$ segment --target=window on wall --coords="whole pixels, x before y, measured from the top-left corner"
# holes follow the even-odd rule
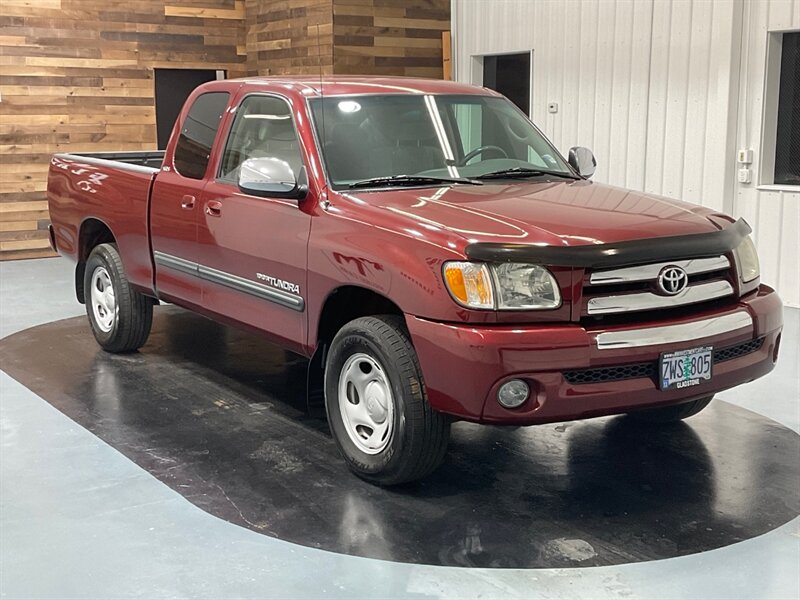
[[[768,37],[765,84],[763,99],[763,123],[761,143],[761,152],[758,181],[761,186],[800,186],[800,30],[787,32],[769,32]]]
[[[800,185],[800,32],[783,33],[781,48],[780,71],[775,148],[774,184]]]

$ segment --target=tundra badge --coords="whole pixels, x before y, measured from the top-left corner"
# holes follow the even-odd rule
[[[261,273],[257,273],[257,279],[264,281],[271,286],[277,288],[299,295],[300,289],[298,284],[293,283],[276,278],[272,276]]]

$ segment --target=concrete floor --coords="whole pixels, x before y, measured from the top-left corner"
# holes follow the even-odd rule
[[[408,565],[334,554],[273,539],[233,525],[204,512],[8,376],[0,372],[0,598],[223,598],[700,598],[800,598],[800,518],[754,539],[697,555],[638,564],[580,569],[497,570]],[[74,300],[71,265],[60,259],[0,263],[0,337],[38,324],[81,314],[84,308]],[[766,378],[719,395],[719,399],[751,409],[800,432],[800,385],[798,355],[800,311],[787,308],[782,355],[776,371]]]

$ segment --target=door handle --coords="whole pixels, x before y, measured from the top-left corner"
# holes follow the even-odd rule
[[[183,195],[181,203],[181,208],[188,210],[194,209],[196,199],[193,195]]]
[[[221,216],[222,203],[218,201],[210,201],[206,203],[205,211],[208,216],[218,217]]]

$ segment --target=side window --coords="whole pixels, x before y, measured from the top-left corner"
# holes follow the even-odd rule
[[[298,173],[303,164],[299,141],[288,103],[282,99],[266,96],[248,96],[241,104],[237,111],[224,152],[219,177],[224,180],[237,181],[240,166],[246,159],[266,157],[277,158],[288,163],[294,173]]]
[[[199,95],[194,102],[183,124],[175,151],[174,158],[174,168],[180,175],[194,179],[203,179],[209,160],[211,150],[222,116],[228,103],[229,94],[225,92],[211,92]]]

